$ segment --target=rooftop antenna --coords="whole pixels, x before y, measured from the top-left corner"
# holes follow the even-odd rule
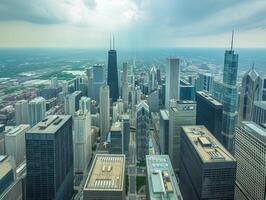
[[[113,34],[113,49],[115,49],[115,36]]]
[[[111,36],[111,32],[110,34],[110,51],[112,48],[112,43]]]
[[[231,45],[231,52],[233,50],[233,46],[234,34],[234,30],[232,30],[232,34]]]
[[[254,71],[255,64],[253,61],[252,68]]]

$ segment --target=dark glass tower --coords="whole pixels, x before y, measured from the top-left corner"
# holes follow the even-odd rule
[[[110,49],[108,52],[108,65],[107,84],[109,85],[110,91],[110,97],[112,100],[112,102],[116,102],[119,97],[118,79],[117,62],[117,54],[115,49],[114,40],[113,38],[113,47],[110,40]]]

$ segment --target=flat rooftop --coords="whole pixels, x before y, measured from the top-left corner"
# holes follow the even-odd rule
[[[161,115],[163,120],[169,120],[169,110],[163,109],[161,109],[160,112]]]
[[[193,126],[182,126],[182,128],[186,135],[197,152],[199,156],[203,162],[220,162],[235,161],[235,159],[223,146],[208,130],[205,126],[197,125]]]
[[[222,106],[222,104],[211,96],[211,95],[203,91],[197,91],[197,95],[198,94],[212,104],[216,106]]]
[[[265,110],[266,110],[266,101],[256,101],[255,100],[254,105],[259,107]]]
[[[0,180],[12,169],[11,160],[10,162],[10,157],[6,155],[0,155]]]
[[[121,131],[121,122],[116,122],[112,124],[110,131],[113,132],[117,132]]]
[[[15,136],[23,131],[25,132],[26,131],[30,129],[30,125],[26,124],[22,124],[15,127],[15,128],[8,131],[5,135],[8,136]]]
[[[181,200],[183,199],[179,188],[178,183],[176,178],[168,155],[147,155],[146,158],[147,174],[149,191],[149,195],[151,200],[162,200],[166,199],[171,200]]]
[[[125,155],[121,154],[96,154],[92,165],[89,174],[85,183],[84,190],[88,190],[111,191],[123,191],[124,187],[124,183],[125,163]]]
[[[253,135],[254,135],[261,140],[261,141],[266,142],[266,124],[263,124],[259,125],[254,122],[250,121],[243,121],[242,124],[244,130]]]
[[[71,115],[50,115],[45,118],[45,119],[38,123],[30,129],[27,133],[38,133],[43,134],[45,133],[50,134],[54,134],[59,128],[63,126],[65,122],[71,118]]]

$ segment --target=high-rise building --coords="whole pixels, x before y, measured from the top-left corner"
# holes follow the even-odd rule
[[[166,81],[165,100],[165,108],[169,109],[170,100],[173,99],[178,99],[179,101],[180,91],[180,74],[179,59],[177,58],[169,58],[168,61],[168,63],[166,67]]]
[[[101,86],[100,91],[100,126],[101,140],[104,141],[107,139],[107,136],[109,132],[110,128],[110,100],[109,86],[105,84],[106,85]]]
[[[126,190],[125,175],[125,155],[113,154],[96,154],[93,162],[88,176],[85,183],[83,190],[83,199],[86,200],[123,200],[127,197],[125,195]]]
[[[66,199],[71,199],[73,192],[73,147],[72,124],[72,119],[70,115],[50,115],[30,129],[26,134],[26,162],[27,164],[26,169],[27,173],[26,186],[26,195],[28,200],[35,200],[37,199],[42,200],[53,199],[57,200]]]
[[[150,71],[149,76],[149,92],[151,92],[157,89],[158,85],[157,78],[157,70],[155,66],[153,66]]]
[[[167,110],[162,109],[161,111],[160,109],[160,148],[161,154],[168,154],[169,144],[169,111]]]
[[[83,96],[83,98],[82,96],[79,102],[79,109],[83,111],[87,111],[90,112],[91,108],[90,110],[91,104],[91,99],[88,97]]]
[[[118,79],[117,62],[117,53],[115,49],[115,42],[113,38],[113,47],[110,40],[110,49],[108,52],[108,70],[107,79],[107,83],[110,89],[110,97],[112,101],[112,102],[116,102],[119,97],[119,92]]]
[[[252,199],[261,200],[265,200],[266,196],[266,159],[266,126],[261,126],[253,122],[249,121],[243,121],[240,126],[236,128],[235,156],[237,163],[236,199],[239,200]]]
[[[74,137],[73,135],[74,153],[74,172],[82,173],[86,170],[90,160],[91,160],[92,156],[91,136],[90,134],[91,128],[91,124],[90,113],[86,110],[78,110],[73,117],[73,123],[74,121],[73,127],[73,131]]]
[[[62,84],[61,88],[62,86],[62,91],[64,95],[67,95],[69,91],[68,81],[67,83],[67,81],[63,81]]]
[[[263,87],[262,91],[263,89],[262,93],[263,97],[262,95],[262,100],[265,101],[266,101],[266,78],[263,78]]]
[[[180,100],[189,100],[194,101],[195,99],[195,86],[194,86],[185,80],[183,79],[181,79],[180,82]]]
[[[125,105],[125,108],[128,104],[128,92],[129,94],[128,89],[128,65],[127,63],[123,63],[123,77],[122,84],[123,82],[122,87],[122,98]]]
[[[29,122],[31,126],[33,126],[45,118],[46,106],[45,99],[41,97],[36,97],[36,98],[30,101],[29,104]]]
[[[22,100],[15,103],[15,115],[16,125],[24,124],[28,124],[29,122],[29,118],[28,101],[26,100]]]
[[[180,144],[181,130],[181,126],[188,125],[195,125],[196,123],[196,102],[194,101],[181,101],[173,99],[170,101],[169,114],[169,135],[168,152],[170,159],[171,159],[174,170],[178,172],[180,167]]]
[[[99,65],[94,65],[92,69],[93,78],[91,79],[93,80],[92,85],[92,94],[91,98],[99,103],[100,95],[100,88],[105,82],[105,72],[104,65],[98,64]]]
[[[211,73],[199,73],[196,81],[196,91],[206,91],[211,93],[213,88],[213,77]]]
[[[223,97],[222,98],[224,89],[223,87],[223,83],[221,81],[217,80],[213,80],[213,89],[211,95],[212,93],[213,98],[219,101],[222,101]]]
[[[116,122],[112,124],[109,135],[110,148],[109,150],[110,154],[123,154],[124,144],[124,140],[122,131],[121,122]]]
[[[5,152],[6,154],[14,157],[15,162],[16,166],[19,166],[25,159],[25,133],[30,129],[30,125],[22,124],[12,129],[5,134]]]
[[[253,109],[254,101],[261,101],[262,99],[262,95],[263,81],[262,79],[256,71],[253,66],[248,72],[246,72],[242,79],[241,91],[239,103],[239,108],[238,119],[239,123],[242,121],[250,121],[252,118],[252,113]]]
[[[144,161],[146,157],[147,154],[148,156],[149,142],[150,127],[149,110],[149,106],[143,101],[142,101],[137,105],[136,110],[136,144],[137,156],[137,160],[142,161]]]
[[[58,81],[57,77],[53,77],[51,80],[51,88],[56,89],[59,87]]]
[[[234,200],[234,192],[236,176],[236,169],[237,163],[235,159],[218,141],[206,128],[205,126],[183,126],[181,133],[181,148],[180,179],[180,188],[184,199],[202,200],[205,199]]]
[[[67,95],[67,97],[65,99],[65,113],[73,116],[75,113],[79,108],[79,102],[82,96],[82,92],[80,91],[76,91],[71,94]]]
[[[159,112],[159,94],[158,90],[153,90],[153,92],[151,92],[148,96],[148,103],[150,110],[150,112]]]
[[[127,114],[121,116],[122,122],[122,129],[123,141],[123,145],[124,149],[123,150],[124,154],[128,155],[129,148],[130,136],[130,124],[129,115],[125,115]]]
[[[74,91],[81,91],[81,86],[80,88],[82,81],[82,77],[80,76],[76,76],[76,78],[74,80]]]
[[[222,121],[223,105],[218,101],[213,98],[212,97],[209,93],[202,91],[198,91],[196,94],[197,109],[196,114],[197,112],[196,119],[196,124],[199,125],[204,125],[220,142],[222,142],[222,138],[221,134],[222,128]]]
[[[237,119],[237,81],[238,59],[238,54],[235,54],[233,50],[233,35],[232,33],[231,49],[225,51],[224,65],[223,78],[223,91],[222,96],[223,112],[223,116],[222,133],[223,141],[222,143],[229,152],[233,153],[234,149],[234,135],[235,127]]]
[[[12,156],[2,155],[0,155],[0,190],[0,196],[12,183],[15,179],[15,170],[14,161]]]
[[[258,124],[262,123],[266,123],[266,101],[255,101],[254,104],[252,114],[252,121],[253,121]]]
[[[147,179],[147,199],[150,200],[165,200],[163,199],[172,200],[183,200],[179,187],[178,181],[177,180],[168,155],[147,155],[146,157]]]

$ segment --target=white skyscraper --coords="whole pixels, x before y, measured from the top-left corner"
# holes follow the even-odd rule
[[[22,100],[15,103],[15,115],[16,125],[24,124],[28,124],[29,122],[29,116],[28,105],[28,101],[26,100]]]
[[[54,89],[58,88],[59,84],[58,86],[58,81],[57,77],[53,77],[51,80],[51,88],[55,88]]]
[[[155,90],[155,88],[156,90],[158,85],[157,78],[157,70],[155,66],[153,66],[150,71],[149,76],[149,92],[151,92]]]
[[[123,63],[123,77],[122,92],[122,98],[125,105],[125,106],[128,105],[128,67],[127,63]]]
[[[12,129],[5,134],[5,153],[14,157],[16,163],[16,167],[17,166],[22,163],[25,159],[25,133],[30,129],[30,125],[26,124],[22,124]]]
[[[62,91],[64,95],[68,94],[68,82],[67,81],[63,81],[62,84]]]
[[[74,147],[74,172],[84,172],[86,169],[92,156],[91,136],[90,133],[91,127],[91,123],[90,112],[81,110],[78,110],[73,117],[74,125],[73,129]]]
[[[83,98],[82,96],[79,102],[79,109],[85,111],[86,109],[89,113],[90,111],[91,101],[92,100],[88,97],[83,96]]]
[[[44,98],[42,97],[36,97],[36,98],[30,101],[29,104],[29,121],[31,126],[33,126],[44,119],[45,117],[46,107],[46,103]]]
[[[179,59],[177,58],[169,58],[168,61],[168,63],[166,67],[166,76],[165,101],[165,108],[169,108],[169,104],[171,99],[175,99],[179,100],[180,92],[180,74]]]
[[[105,141],[109,132],[110,127],[110,123],[109,119],[110,115],[110,109],[109,90],[109,86],[106,84],[104,84],[100,89],[100,126],[101,140],[104,141]]]
[[[82,96],[82,92],[80,91],[76,91],[71,94],[67,95],[65,99],[65,113],[70,115],[74,115],[75,113],[79,108],[79,102]]]

